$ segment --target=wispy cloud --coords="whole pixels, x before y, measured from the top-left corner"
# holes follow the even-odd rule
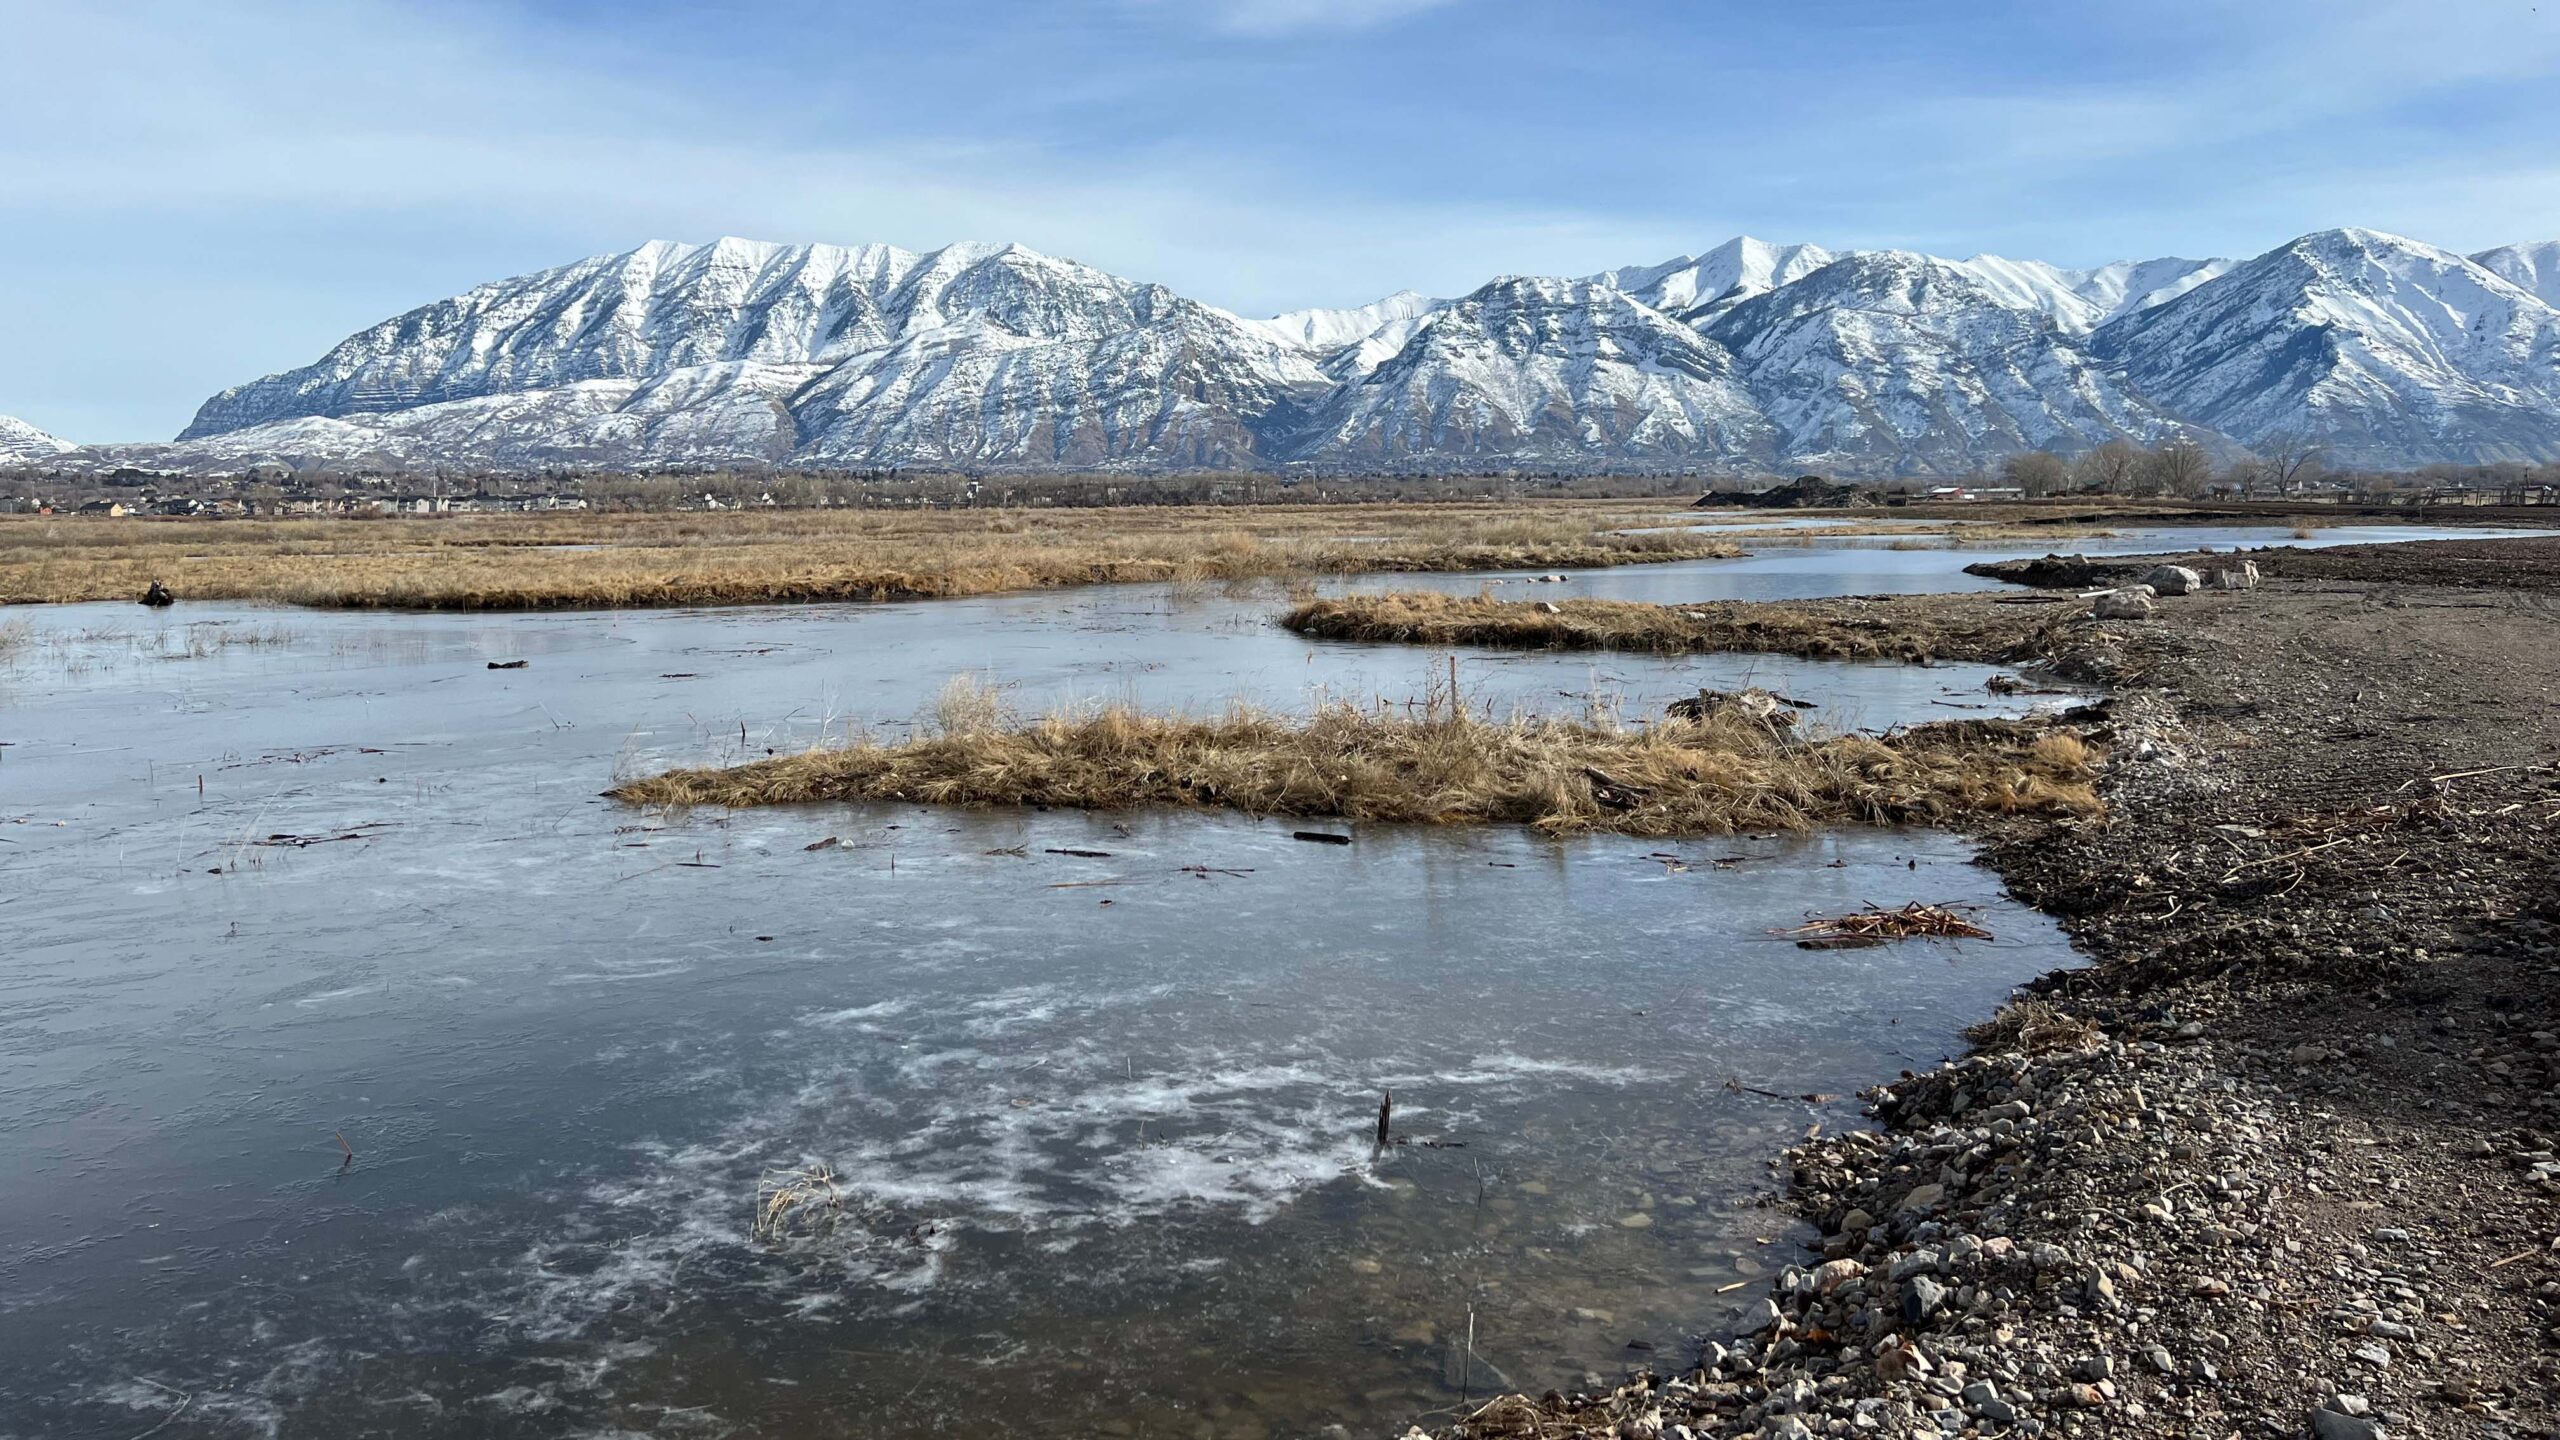
[[[1212,28],[1230,34],[1249,36],[1277,36],[1313,32],[1363,30],[1460,2],[1456,0],[1130,0],[1140,8],[1161,13],[1178,11],[1204,19]]]

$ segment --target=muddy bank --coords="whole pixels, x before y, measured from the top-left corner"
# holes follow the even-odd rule
[[[1697,1366],[1594,1395],[1499,1402],[1448,1432],[1463,1435],[1920,1433],[2509,1435],[2549,1433],[2560,1372],[2560,848],[2560,678],[2549,663],[2549,603],[2526,552],[2408,546],[2380,555],[2327,551],[2315,577],[2274,565],[2265,590],[2179,598],[2130,631],[2113,721],[2106,820],[1992,824],[1985,857],[2018,896],[2059,916],[2093,966],[2048,977],[1956,1066],[1891,1083],[1871,1096],[1881,1130],[1816,1138],[1787,1157],[1785,1200],[1825,1236]]]
[[[2258,547],[2244,553],[2267,576],[2360,583],[2380,582],[2544,592],[2560,589],[2560,537],[2522,537],[2506,539],[2432,540],[2313,549],[2284,546]],[[2041,589],[2084,589],[2133,583],[2159,564],[2196,564],[2211,552],[2166,552],[2148,555],[2089,556],[2070,552],[1966,565],[1965,573]]]

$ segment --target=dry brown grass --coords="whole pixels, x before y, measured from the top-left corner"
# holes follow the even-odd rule
[[[0,517],[0,604],[133,599],[158,578],[185,600],[258,600],[343,608],[484,609],[597,608],[933,598],[1089,584],[1152,581],[1232,581],[1334,573],[1579,568],[1739,555],[1730,539],[1685,533],[1621,534],[1617,528],[1659,519],[1660,505],[1523,502],[1496,504],[919,511],[788,511],[632,515],[576,514],[280,521]]]
[[[2021,723],[1980,721],[1924,727],[1883,738],[1845,736],[1799,741],[1732,717],[1662,723],[1638,730],[1533,718],[1427,717],[1336,704],[1300,720],[1240,708],[1211,718],[1153,716],[1117,706],[1011,725],[974,706],[955,707],[970,720],[897,744],[860,743],[721,769],[680,770],[619,785],[612,797],[636,805],[735,807],[837,801],[1121,810],[1142,807],[1228,808],[1252,814],[1418,824],[1521,824],[1554,833],[1609,831],[1651,836],[1943,821],[1976,814],[2094,814],[2094,756]]]
[[[1964,1036],[1978,1051],[2017,1050],[2032,1054],[2079,1050],[2103,1038],[2097,1027],[2085,1020],[2063,1012],[2041,998],[2021,997],[2003,1006],[1993,1017],[1965,1029]]]
[[[1424,592],[1397,592],[1310,600],[1290,608],[1280,622],[1292,631],[1321,638],[1445,646],[1469,645],[1671,653],[1757,652],[1831,659],[1996,662],[2032,653],[2056,617],[2040,607],[1965,603],[1945,597],[1861,598],[1799,602],[1711,602],[1680,606],[1593,600],[1550,602],[1512,601]]]

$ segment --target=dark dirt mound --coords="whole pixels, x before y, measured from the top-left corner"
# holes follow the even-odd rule
[[[2505,539],[2429,541],[2266,552],[2256,557],[2274,573],[2288,577],[2549,591],[2560,590],[2560,536]]]
[[[1700,498],[1691,508],[1733,507],[1767,509],[1850,508],[1885,504],[1883,493],[1872,488],[1827,479],[1817,475],[1810,475],[1758,492],[1716,491]]]

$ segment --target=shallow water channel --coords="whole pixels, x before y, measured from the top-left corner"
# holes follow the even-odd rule
[[[599,798],[614,774],[903,728],[955,671],[993,677],[1024,708],[1119,697],[1159,706],[1413,700],[1447,670],[1441,653],[1309,643],[1268,625],[1276,600],[1129,588],[906,605],[533,616],[421,616],[119,605],[38,609],[0,687],[0,1435],[235,1435],[1299,1435],[1385,1432],[1503,1385],[1539,1389],[1681,1353],[1799,1252],[1800,1230],[1765,1205],[1768,1157],[1810,1125],[1854,1123],[1857,1086],[1935,1060],[2016,981],[2069,960],[2054,930],[1936,833],[1551,842],[1522,832],[1364,828],[1349,847],[1296,842],[1291,824],[1203,814],[956,813],[881,806],[653,816]],[[1462,686],[1481,705],[1650,714],[1673,695],[1751,678],[1819,702],[1835,724],[1879,726],[1991,704],[1983,670],[1457,652]],[[1552,589],[1711,594],[1912,588],[1911,553],[1842,547],[1588,577]],[[1996,942],[1814,953],[1770,933],[1816,912],[1917,900],[1978,904]],[[749,1234],[760,1182],[817,1164],[834,1174],[832,1224],[768,1242]],[[1402,1145],[1374,1149],[1375,1110],[1391,1088]],[[1937,553],[1936,585],[1978,555]]]

